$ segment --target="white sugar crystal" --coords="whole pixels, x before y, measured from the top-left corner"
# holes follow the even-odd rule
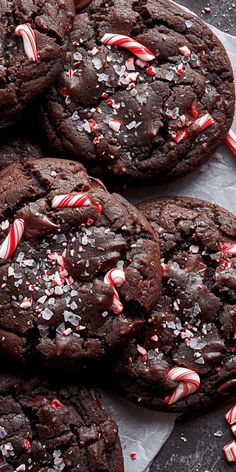
[[[77,52],[73,54],[73,58],[77,61],[81,61],[82,59],[82,54],[78,52]]]
[[[80,323],[81,317],[73,313],[66,310],[65,312],[64,310],[64,318],[65,322],[69,322],[70,323],[74,326],[78,326]]]
[[[186,19],[185,24],[187,28],[191,28],[193,26],[193,22],[191,20],[187,20]]]
[[[167,71],[166,78],[168,81],[172,81],[174,77],[174,75],[173,71],[169,71],[168,73]]]
[[[196,338],[193,338],[191,339],[189,344],[192,349],[201,350],[207,345],[207,342],[203,341],[200,337]]]
[[[47,296],[45,295],[43,296],[38,299],[38,303],[44,304],[47,299]]]
[[[44,339],[48,337],[49,333],[49,331],[48,326],[44,325],[38,325],[38,328],[40,336]]]
[[[42,318],[46,320],[50,320],[52,318],[53,314],[53,313],[50,309],[46,308],[42,311],[41,315],[42,313]]]
[[[94,57],[92,60],[92,62],[96,70],[100,70],[103,67],[102,62],[100,58]]]
[[[108,78],[109,78],[107,74],[103,73],[101,74],[97,74],[98,80],[98,82],[107,82]]]
[[[14,273],[14,268],[10,266],[8,269],[8,277],[13,276],[14,276],[15,272]]]
[[[81,125],[83,129],[89,133],[91,133],[91,131],[89,123],[86,119],[82,125]]]
[[[63,334],[65,330],[65,324],[63,323],[61,323],[56,329],[57,334]]]

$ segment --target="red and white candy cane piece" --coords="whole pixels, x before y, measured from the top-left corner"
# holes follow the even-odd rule
[[[10,229],[9,233],[3,242],[0,247],[0,258],[5,260],[11,257],[15,251],[23,235],[25,227],[25,223],[23,219],[15,219]]]
[[[231,425],[235,423],[236,423],[236,404],[225,414],[225,418],[227,422]]]
[[[193,124],[196,127],[198,127],[200,132],[202,131],[213,124],[214,123],[214,119],[210,116],[211,115],[207,113],[201,117],[196,119]]]
[[[187,47],[189,46],[182,46],[184,47],[180,47],[179,50],[180,54],[186,57],[189,57],[191,54],[191,52],[189,48]]]
[[[227,145],[234,155],[236,156],[236,137],[235,133],[231,130],[230,130],[227,135],[225,141]]]
[[[231,255],[236,255],[236,243],[232,242],[222,242],[224,243],[220,243],[220,248],[221,252],[226,253],[233,254]]]
[[[123,310],[123,306],[121,302],[118,294],[116,288],[115,290],[115,285],[119,286],[123,284],[126,280],[126,276],[124,271],[121,269],[112,269],[107,272],[107,273],[104,278],[104,283],[112,286],[114,292],[112,308],[114,312],[118,314]]]
[[[236,441],[232,441],[232,442],[226,445],[223,449],[227,462],[235,462],[236,460]]]
[[[23,40],[23,44],[25,53],[29,59],[35,62],[39,61],[38,60],[38,53],[37,49],[35,33],[34,31],[29,24],[21,24],[16,27],[15,32],[16,36],[21,36]]]
[[[101,42],[106,45],[117,46],[118,46],[126,48],[135,55],[142,60],[147,62],[152,60],[155,59],[155,55],[147,48],[143,45],[137,41],[127,36],[122,35],[118,34],[107,33],[102,37]]]
[[[233,435],[236,436],[236,424],[232,426],[231,429]]]
[[[200,384],[200,378],[198,374],[194,371],[186,368],[179,367],[175,367],[170,370],[167,375],[168,379],[175,381],[180,383],[176,388],[173,393],[165,398],[165,403],[169,405],[173,404],[180,400],[181,398],[185,397],[190,394],[194,393],[199,388]]]
[[[55,196],[52,201],[52,208],[74,207],[90,206],[92,204],[91,199],[87,193],[80,193],[75,195],[71,194],[61,195]]]

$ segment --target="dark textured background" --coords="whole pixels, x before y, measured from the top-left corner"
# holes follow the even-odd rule
[[[174,431],[156,458],[150,472],[236,472],[236,465],[226,463],[222,452],[223,446],[234,439],[224,418],[225,413],[233,403],[222,402],[222,406],[216,408],[211,410],[205,411],[194,417],[182,418],[177,421]],[[209,2],[202,0],[178,0],[178,3],[187,7],[196,13],[203,19],[220,29],[231,34],[236,35],[236,0],[213,0]],[[207,14],[202,12],[205,7],[211,7],[211,13]],[[222,436],[218,437],[213,434],[220,430],[222,431]]]

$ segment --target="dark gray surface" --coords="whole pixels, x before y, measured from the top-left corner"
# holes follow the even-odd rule
[[[222,450],[223,446],[233,440],[233,436],[223,416],[234,402],[228,403],[224,401],[221,406],[211,410],[202,412],[197,417],[179,419],[176,424],[174,431],[156,458],[150,470],[152,472],[225,472],[236,471],[236,465],[227,463],[224,459]],[[177,0],[179,4],[184,5],[199,15],[203,20],[212,24],[218,28],[231,34],[236,35],[236,1],[218,0],[213,0],[209,2],[200,0]],[[211,14],[202,13],[202,12],[203,7],[211,7]],[[219,429],[224,434],[220,437],[213,436]]]

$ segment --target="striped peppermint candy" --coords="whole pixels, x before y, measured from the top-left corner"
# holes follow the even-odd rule
[[[225,418],[230,425],[234,424],[235,422],[236,424],[236,404],[225,414]]]
[[[118,34],[106,33],[101,40],[102,43],[106,45],[117,46],[118,46],[126,48],[135,55],[142,60],[147,62],[152,60],[155,59],[155,55],[147,48],[143,45],[137,41],[127,36],[122,35]]]
[[[86,193],[80,193],[75,195],[73,194],[59,195],[54,197],[51,204],[53,208],[75,207],[94,206],[95,206],[100,214],[102,211],[102,206],[99,202],[93,201],[92,200],[90,196]]]
[[[115,287],[115,285],[119,286],[123,284],[126,280],[126,276],[124,271],[120,269],[112,269],[107,272],[107,273],[104,278],[104,283],[108,285],[112,286],[114,292],[112,308],[114,312],[118,314],[123,310],[123,306],[121,302],[117,291]]]
[[[15,219],[6,238],[5,238],[0,247],[0,258],[5,260],[11,257],[15,251],[23,235],[25,227],[25,223],[23,219]]]
[[[214,120],[209,113],[207,113],[201,117],[196,119],[193,124],[196,127],[198,127],[200,132],[202,131],[213,124],[214,122]]]
[[[170,405],[175,403],[186,396],[195,392],[199,388],[200,384],[200,378],[198,374],[194,371],[186,368],[179,367],[175,367],[170,370],[167,375],[168,379],[174,381],[179,382],[179,384],[171,395],[167,396],[164,400],[166,404]]]
[[[232,242],[223,242],[220,244],[220,248],[221,252],[225,253],[229,253],[233,255],[236,255],[236,243]]]
[[[227,145],[234,155],[236,156],[236,137],[235,133],[231,130],[230,130],[227,135],[225,141]]]
[[[16,36],[21,36],[23,40],[24,51],[28,58],[34,62],[38,62],[38,53],[37,49],[35,32],[34,31],[29,24],[21,24],[16,27],[15,32]]]
[[[235,462],[236,460],[236,441],[232,441],[232,442],[226,445],[223,449],[227,462]]]

